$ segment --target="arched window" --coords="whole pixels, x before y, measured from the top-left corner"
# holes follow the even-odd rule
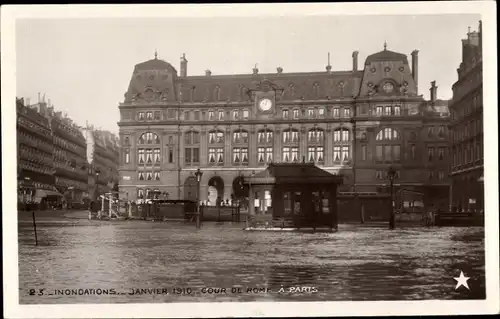
[[[248,146],[249,136],[247,130],[238,129],[233,132],[233,139],[232,139],[234,147],[232,152],[233,156],[232,155],[233,164],[238,165],[248,165],[249,160],[248,155]]]
[[[158,135],[152,132],[145,132],[139,137],[138,144],[160,144],[160,139]]]
[[[313,162],[324,163],[324,130],[317,128],[313,128],[308,131],[308,151],[307,158],[309,162]]]
[[[348,129],[344,128],[339,128],[334,131],[334,140],[333,138],[334,143],[340,143],[349,142],[350,140],[350,132]]]
[[[334,144],[333,149],[333,159],[335,164],[348,164],[351,159],[351,136],[349,129],[345,128],[339,128],[333,131],[333,135],[334,133],[333,140]]]
[[[377,163],[387,163],[400,162],[401,151],[400,138],[400,133],[396,129],[390,128],[383,128],[377,133],[376,137],[375,154],[375,159]]]
[[[213,130],[209,132],[208,137],[209,141],[208,139],[209,144],[223,144],[224,142],[224,132],[219,130]]]
[[[257,136],[257,141],[258,145],[257,152],[257,161],[259,165],[264,165],[273,161],[273,143],[274,141],[273,136],[273,132],[269,129],[263,129],[258,131]]]
[[[282,132],[282,141],[283,145],[282,150],[282,162],[299,162],[299,140],[300,142],[299,134],[299,130],[291,128]]]
[[[247,144],[249,139],[249,136],[247,131],[246,130],[238,129],[233,132],[233,143],[236,144]]]
[[[384,128],[380,130],[376,136],[376,140],[378,141],[387,140],[398,140],[400,137],[399,132],[396,130],[392,128]]]

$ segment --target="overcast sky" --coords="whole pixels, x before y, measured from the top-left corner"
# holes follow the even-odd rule
[[[123,99],[135,64],[152,59],[157,48],[158,57],[171,63],[179,70],[180,55],[185,52],[188,60],[188,75],[203,75],[205,69],[211,69],[213,74],[251,73],[253,65],[257,63],[261,73],[275,72],[278,65],[286,72],[324,71],[327,63],[327,54],[331,51],[331,63],[333,70],[348,70],[352,68],[351,51],[359,51],[359,66],[362,67],[367,56],[382,50],[386,40],[388,50],[407,54],[411,65],[411,50],[419,49],[419,91],[428,99],[430,82],[436,79],[438,87],[438,98],[447,99],[452,96],[451,86],[457,79],[456,70],[461,60],[461,39],[466,37],[467,29],[477,30],[480,15],[426,15],[422,16],[355,16],[256,18],[249,17],[227,18],[169,18],[57,19],[19,20],[16,26],[17,82],[17,96],[31,98],[31,102],[36,102],[38,92],[45,93],[58,110],[65,112],[79,124],[89,123],[116,133],[119,129],[116,123],[119,119],[118,105]]]

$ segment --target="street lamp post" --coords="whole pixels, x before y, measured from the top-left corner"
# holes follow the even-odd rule
[[[99,197],[98,190],[98,184],[100,171],[101,170],[97,169],[95,171],[96,178],[95,183],[96,184],[95,187],[96,187],[95,190],[95,195],[97,201],[98,199],[98,195]]]
[[[389,229],[391,229],[391,230],[395,228],[394,202],[393,189],[394,177],[395,179],[396,171],[390,166],[388,172],[388,176],[390,183],[390,190],[391,206],[390,210]]]
[[[201,227],[200,214],[200,186],[201,178],[203,174],[199,168],[196,170],[195,175],[197,182],[197,202],[196,221],[196,227],[199,228]]]

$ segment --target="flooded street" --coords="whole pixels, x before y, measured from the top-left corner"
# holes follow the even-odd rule
[[[410,228],[391,231],[380,227],[364,227],[357,225],[340,225],[338,233],[309,234],[241,231],[244,224],[225,224],[205,223],[199,231],[192,224],[137,221],[108,222],[61,218],[37,221],[39,246],[35,246],[32,223],[28,219],[19,221],[19,293],[21,304],[84,303],[123,303],[215,301],[331,301],[354,300],[399,300],[485,298],[484,253],[484,228]],[[469,279],[470,291],[462,287],[455,291],[456,280],[462,270]],[[227,288],[211,294],[207,287]]]

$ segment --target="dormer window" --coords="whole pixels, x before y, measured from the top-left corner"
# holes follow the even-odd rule
[[[224,111],[220,110],[218,112],[218,120],[224,120]]]

